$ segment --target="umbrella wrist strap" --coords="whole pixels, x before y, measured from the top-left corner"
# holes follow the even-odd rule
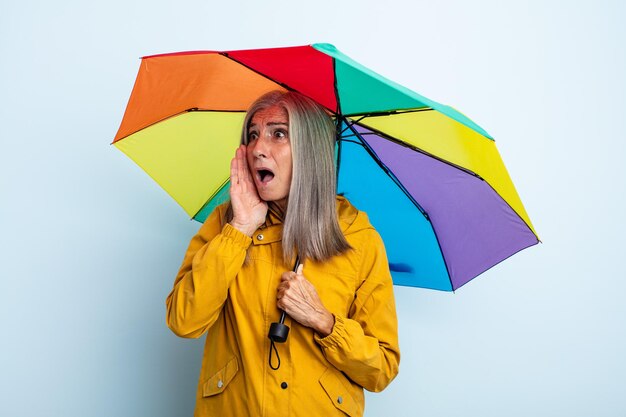
[[[282,310],[279,322],[272,323],[268,335],[271,341],[270,345],[268,362],[271,369],[278,370],[280,367],[281,362],[279,353],[275,343],[284,343],[287,339],[289,331],[289,327],[284,324],[286,313]],[[293,268],[293,272],[297,271],[299,264],[299,257],[296,257],[295,263]],[[272,360],[275,353],[277,362],[275,367]]]
[[[269,358],[269,364],[270,368],[274,370],[278,370],[280,367],[281,362],[278,350],[274,341],[272,340],[270,345]],[[274,353],[275,353],[277,361],[276,366],[273,365],[273,361],[272,358]]]

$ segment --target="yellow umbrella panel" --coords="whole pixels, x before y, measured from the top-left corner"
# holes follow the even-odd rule
[[[225,185],[229,178],[230,161],[238,145],[245,112],[192,111],[184,113],[153,125],[114,143],[114,145],[134,161],[179,203],[192,219],[212,197]]]

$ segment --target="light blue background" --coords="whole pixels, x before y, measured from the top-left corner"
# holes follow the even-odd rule
[[[166,328],[164,303],[188,242],[198,227],[146,174],[110,144],[121,120],[142,55],[193,49],[236,49],[329,42],[364,65],[428,97],[461,110],[495,137],[504,161],[544,243],[516,255],[453,294],[396,287],[402,354],[401,373],[384,393],[367,395],[366,416],[626,416],[624,389],[626,370],[624,239],[626,108],[625,8],[622,1],[450,1],[194,1],[3,1],[0,10],[0,282],[2,339],[0,343],[0,416],[15,416],[191,416],[203,341],[178,339]]]

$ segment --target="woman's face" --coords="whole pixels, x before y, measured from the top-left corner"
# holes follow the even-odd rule
[[[262,200],[275,202],[285,209],[290,188],[292,176],[292,157],[289,133],[289,121],[287,112],[281,107],[275,105],[258,111],[252,116],[248,129],[247,161],[259,195]]]

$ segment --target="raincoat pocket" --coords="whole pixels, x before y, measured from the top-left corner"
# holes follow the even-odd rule
[[[203,385],[203,397],[209,397],[223,392],[239,370],[237,358],[233,357],[225,366],[213,374]]]
[[[332,369],[328,368],[319,380],[320,383],[328,397],[335,407],[350,416],[361,416],[363,413],[362,405],[358,404],[350,393],[350,388],[345,385],[350,383],[346,381],[345,382],[341,381],[339,376],[335,374]]]

